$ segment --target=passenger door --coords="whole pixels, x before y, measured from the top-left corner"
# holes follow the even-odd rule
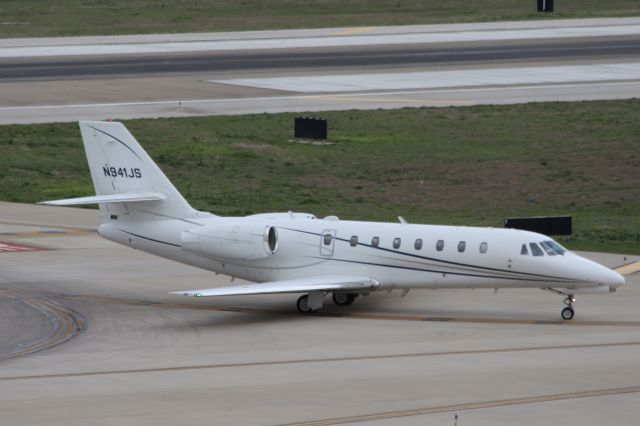
[[[320,254],[323,256],[329,257],[333,256],[336,230],[327,229],[322,231],[320,243]]]

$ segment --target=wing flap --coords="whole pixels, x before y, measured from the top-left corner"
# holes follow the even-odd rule
[[[60,206],[80,205],[91,204],[114,203],[132,202],[153,201],[164,200],[166,197],[162,193],[154,192],[141,192],[137,193],[123,193],[104,195],[100,195],[67,199],[44,201],[37,204]]]
[[[250,295],[267,294],[290,293],[300,293],[324,291],[362,291],[373,290],[380,285],[377,280],[367,277],[339,276],[325,276],[321,277],[312,277],[301,279],[248,284],[187,291],[173,292],[174,294],[197,297],[220,296]]]

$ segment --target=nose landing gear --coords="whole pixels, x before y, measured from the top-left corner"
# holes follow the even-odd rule
[[[573,302],[575,302],[575,298],[571,295],[567,295],[563,302],[566,306],[561,312],[561,315],[564,320],[571,320],[574,316],[574,310],[572,306]]]
[[[565,320],[571,320],[574,316],[575,313],[573,308],[573,304],[575,301],[575,297],[571,294],[558,290],[551,288],[544,288],[542,289],[548,291],[565,296],[563,303],[567,306],[561,310],[561,317]]]

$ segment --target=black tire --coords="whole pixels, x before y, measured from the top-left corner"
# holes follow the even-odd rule
[[[297,301],[297,308],[300,313],[308,313],[312,312],[308,305],[308,295],[302,295]]]
[[[357,295],[352,293],[348,293],[334,292],[332,296],[332,298],[335,304],[341,306],[347,306],[353,304],[357,296]]]
[[[562,310],[561,315],[564,320],[571,320],[574,316],[574,311],[571,307],[567,307]]]

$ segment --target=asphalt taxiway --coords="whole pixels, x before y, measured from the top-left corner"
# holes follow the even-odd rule
[[[460,424],[487,425],[504,424],[537,425],[565,419],[584,425],[636,425],[640,400],[640,292],[639,257],[591,253],[586,255],[614,268],[627,264],[627,284],[614,294],[578,296],[574,321],[560,321],[561,297],[537,290],[469,291],[413,291],[403,298],[397,293],[371,295],[348,308],[329,305],[318,315],[300,316],[295,309],[295,296],[238,297],[218,299],[196,299],[170,295],[170,291],[227,284],[230,279],[109,243],[96,235],[97,212],[89,210],[0,203],[0,240],[8,249],[0,252],[0,407],[3,425],[155,424],[378,424],[452,424],[456,413]]]

